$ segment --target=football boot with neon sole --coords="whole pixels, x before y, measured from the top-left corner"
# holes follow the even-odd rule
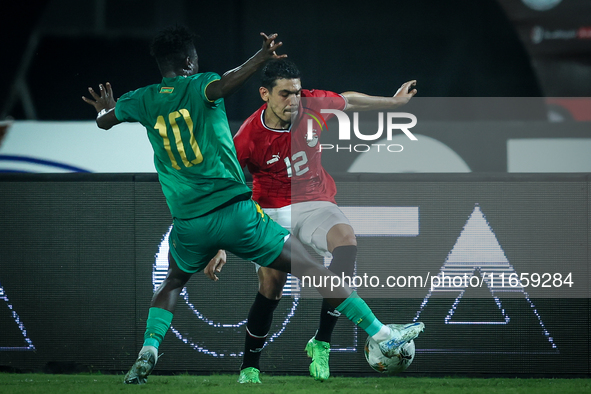
[[[240,375],[238,381],[238,383],[258,383],[258,384],[262,383],[259,376],[260,375],[260,371],[256,368],[252,367],[249,367],[245,368],[240,371]]]
[[[310,375],[317,381],[324,381],[328,379],[330,375],[329,363],[330,343],[316,340],[314,336],[308,342],[305,349],[308,356],[312,358],[309,368]]]
[[[418,337],[418,336],[424,329],[424,323],[420,323],[403,324],[389,324],[387,325],[392,331],[390,338],[380,342],[378,344],[382,353],[387,357],[391,357],[397,353],[404,344]]]
[[[125,384],[143,384],[147,383],[147,378],[154,368],[156,364],[158,357],[154,351],[147,350],[142,352],[137,359],[128,372],[125,376],[124,381]]]

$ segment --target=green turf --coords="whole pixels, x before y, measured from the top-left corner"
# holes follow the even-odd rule
[[[0,373],[0,393],[18,394],[87,393],[200,393],[212,394],[233,393],[287,394],[308,393],[320,394],[325,393],[353,394],[372,393],[534,393],[550,393],[555,394],[591,392],[591,379],[525,379],[503,378],[416,378],[392,377],[356,378],[332,377],[324,383],[315,382],[312,378],[300,376],[262,376],[263,385],[243,385],[236,383],[237,375],[218,375],[206,376],[188,375],[166,376],[150,376],[148,384],[140,386],[123,385],[121,375],[81,374],[77,375],[17,374]]]

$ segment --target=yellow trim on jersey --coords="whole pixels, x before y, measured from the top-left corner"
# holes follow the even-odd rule
[[[208,83],[205,87],[203,91],[204,96],[208,101],[212,103],[216,101],[217,100],[211,100],[207,97],[206,90],[210,83],[211,84],[213,82],[218,81],[221,79],[216,79],[218,80],[213,80]]]

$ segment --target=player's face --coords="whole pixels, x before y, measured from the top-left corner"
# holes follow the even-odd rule
[[[300,79],[295,79],[278,79],[275,85],[270,91],[264,88],[261,88],[261,96],[267,103],[267,108],[271,116],[275,117],[277,122],[286,125],[290,125],[297,115],[301,96],[301,84]]]

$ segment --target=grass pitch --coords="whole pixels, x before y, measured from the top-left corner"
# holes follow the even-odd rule
[[[21,394],[86,393],[90,394],[107,393],[205,393],[209,394],[244,393],[272,394],[325,393],[353,394],[374,393],[429,393],[546,393],[550,394],[581,393],[591,392],[591,379],[528,379],[506,378],[440,378],[386,377],[357,378],[351,377],[331,377],[326,383],[315,382],[311,377],[297,376],[260,376],[264,383],[260,385],[241,385],[236,382],[237,375],[222,375],[200,376],[196,375],[150,376],[146,385],[132,386],[122,384],[123,375],[81,374],[73,375],[19,374],[0,373],[0,393]]]

